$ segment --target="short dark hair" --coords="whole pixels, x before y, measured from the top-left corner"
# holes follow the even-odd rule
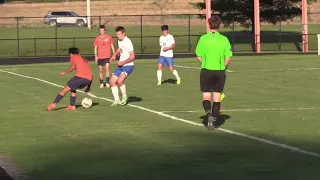
[[[69,54],[78,55],[79,53],[79,49],[75,47],[71,47],[70,49],[69,47]]]
[[[106,30],[106,29],[105,25],[100,25],[99,28],[102,29]]]
[[[221,18],[217,15],[212,15],[208,20],[208,21],[210,28],[210,29],[214,30],[218,30],[220,27],[221,22]]]
[[[115,31],[117,32],[121,31],[123,34],[125,32],[125,28],[123,26],[119,26],[117,27],[116,27]]]
[[[166,30],[170,30],[169,29],[168,25],[162,25],[161,28],[162,31]]]

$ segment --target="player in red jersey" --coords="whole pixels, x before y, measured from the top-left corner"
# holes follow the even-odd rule
[[[115,53],[114,44],[113,46],[114,41],[110,35],[106,34],[106,29],[104,25],[101,25],[99,29],[100,33],[95,39],[94,44],[94,48],[95,60],[98,64],[99,68],[99,76],[100,88],[102,88],[104,87],[103,76],[103,68],[105,65],[106,73],[106,80],[105,85],[108,89],[110,87],[109,83],[110,77],[109,69],[110,65],[110,47],[112,50],[113,54]]]
[[[60,92],[56,97],[53,103],[48,105],[47,110],[50,111],[54,108],[55,108],[57,103],[65,96],[65,94],[71,91],[70,101],[70,105],[64,110],[76,110],[75,104],[76,100],[76,90],[81,88],[87,87],[84,92],[89,93],[92,82],[92,72],[87,60],[83,58],[79,55],[79,49],[77,48],[69,48],[70,60],[70,64],[71,64],[67,71],[59,73],[61,74],[59,75],[64,75],[69,73],[75,70],[76,74],[72,79],[68,81],[66,85]]]

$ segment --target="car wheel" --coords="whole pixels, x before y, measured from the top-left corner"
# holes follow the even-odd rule
[[[79,27],[83,27],[84,25],[84,21],[83,20],[79,20],[76,22],[76,26]]]
[[[57,24],[56,20],[50,20],[48,24],[49,24],[50,27],[54,27],[58,25]]]

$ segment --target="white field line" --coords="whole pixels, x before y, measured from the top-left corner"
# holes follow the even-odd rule
[[[320,158],[320,154],[316,152],[312,152],[301,149],[297,147],[291,146],[284,144],[276,142],[270,140],[257,137],[241,133],[221,128],[217,130],[222,131],[231,134],[243,137],[249,139],[261,142],[267,144],[279,147],[295,152],[306,155],[309,155],[315,157]],[[131,104],[128,104],[128,106],[132,107],[148,112],[156,114],[160,116],[166,117],[173,120],[178,121],[197,126],[203,126],[203,124],[198,123],[188,120],[177,117],[157,111],[139,106]],[[56,87],[63,88],[63,86],[42,79],[24,75],[8,71],[2,70],[0,70],[0,72],[6,73],[17,76],[42,82]],[[114,102],[110,99],[96,96],[90,93],[88,94],[93,98],[104,100],[110,102]],[[77,92],[84,93],[83,91],[79,91]]]
[[[246,72],[263,72],[280,71],[306,71],[319,70],[320,68],[290,68],[286,69],[284,68],[280,69],[281,68],[277,69],[266,69],[252,70],[254,69],[250,70],[246,70]],[[199,70],[202,68],[191,66],[175,65],[177,67],[189,69],[199,69]],[[228,72],[238,72],[240,71],[236,71],[226,70]]]
[[[245,112],[262,111],[288,111],[305,110],[309,110],[320,109],[320,107],[308,107],[304,108],[271,108],[267,109],[269,108],[262,109],[264,108],[258,109],[222,109],[221,112]],[[160,112],[167,113],[176,113],[174,112],[181,113],[189,113],[200,112],[204,112],[204,110],[188,110],[182,111],[178,110],[176,111],[172,110],[170,111],[162,111]]]
[[[0,69],[1,70],[7,71],[11,71],[18,70],[18,68],[3,68],[5,69]]]

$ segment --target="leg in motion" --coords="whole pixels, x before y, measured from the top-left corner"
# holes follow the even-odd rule
[[[123,72],[123,74],[122,72],[117,81],[117,82],[120,88],[122,95],[121,105],[126,105],[127,101],[127,97],[126,86],[124,83],[124,82],[127,77],[126,73]]]
[[[54,103],[49,104],[47,108],[48,111],[50,111],[57,106],[55,105],[58,104],[61,99],[63,99],[63,97],[64,97],[66,93],[70,91],[70,88],[67,84],[59,93],[56,97],[54,101],[52,102]]]
[[[174,58],[172,57],[168,57],[167,56],[166,61],[169,67],[169,70],[172,72],[175,77],[177,81],[175,82],[179,85],[181,83],[181,79],[177,71],[174,67]]]
[[[165,62],[165,61],[164,57],[160,56],[158,60],[157,75],[157,81],[158,81],[157,85],[161,85],[162,83],[162,72],[163,66]]]
[[[110,78],[110,69],[109,71],[110,64],[108,59],[105,68],[106,66],[106,80],[105,84],[107,88],[110,88],[110,82],[109,84]]]
[[[103,78],[103,66],[101,65],[99,65],[99,78],[100,88],[103,88],[104,87]],[[101,61],[100,59],[99,61]]]
[[[110,105],[113,106],[118,106],[116,105],[120,104],[119,92],[116,82],[117,84],[118,77],[116,75],[112,75],[110,82],[110,84],[112,92],[114,98],[114,102]]]
[[[66,110],[76,110],[75,101],[76,103],[76,90],[71,90],[70,101],[70,105],[69,106],[64,109]]]

